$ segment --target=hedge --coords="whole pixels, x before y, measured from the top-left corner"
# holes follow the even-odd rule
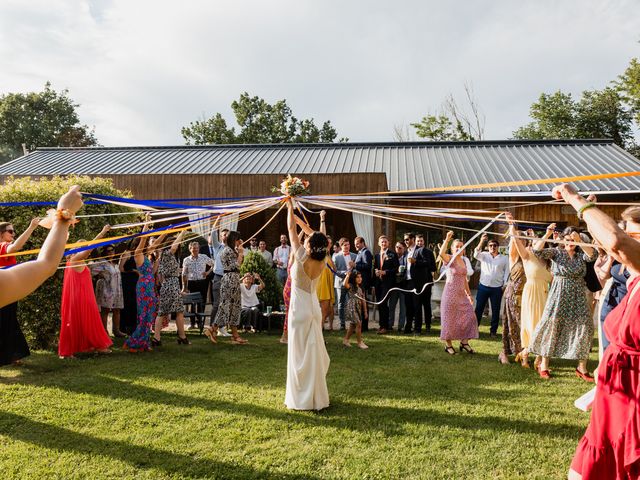
[[[33,293],[19,302],[18,318],[31,347],[35,349],[50,349],[55,347],[58,338],[60,323],[60,310],[63,270],[58,270],[56,274]],[[32,202],[55,201],[74,184],[80,185],[82,191],[124,197],[131,197],[131,192],[118,190],[114,187],[111,179],[95,178],[84,176],[43,178],[34,180],[27,178],[8,178],[4,184],[0,186],[0,202]],[[84,218],[70,230],[69,243],[82,239],[92,239],[106,223],[112,224],[132,222],[137,216],[129,215],[99,216]],[[26,228],[33,217],[45,215],[46,210],[53,207],[0,207],[0,221],[12,222],[19,236]],[[101,215],[114,213],[131,212],[129,208],[107,204],[85,205],[79,213],[81,215]],[[28,250],[40,247],[49,230],[38,227],[22,250]],[[34,256],[20,256],[17,261],[25,262]]]

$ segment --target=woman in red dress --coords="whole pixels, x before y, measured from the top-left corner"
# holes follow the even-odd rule
[[[60,358],[73,358],[76,353],[86,352],[111,353],[110,347],[112,342],[104,327],[94,293],[90,271],[84,261],[89,257],[91,250],[86,250],[70,256],[64,275],[61,312],[61,325],[58,352]],[[96,240],[102,238],[111,229],[107,224],[95,238]]]
[[[555,198],[564,200],[573,206],[586,223],[595,240],[617,260],[628,268],[631,274],[628,283],[628,293],[617,307],[608,316],[605,325],[606,334],[611,343],[605,351],[596,375],[597,383],[590,423],[576,450],[569,473],[569,479],[610,480],[640,480],[640,244],[635,240],[640,240],[640,207],[629,207],[621,216],[627,222],[624,231],[617,226],[616,222],[596,207],[594,201],[584,200],[571,186],[564,184],[554,188],[553,194]]]
[[[30,355],[29,347],[23,334],[17,319],[18,305],[16,301],[0,308],[0,366],[12,364],[17,365],[22,365],[22,359]],[[0,222],[0,255],[8,254],[17,252],[21,250],[39,224],[40,220],[39,218],[32,219],[28,228],[17,238],[15,238],[16,233],[13,225],[9,222]],[[15,256],[0,257],[0,268],[10,267],[16,265],[17,261]]]

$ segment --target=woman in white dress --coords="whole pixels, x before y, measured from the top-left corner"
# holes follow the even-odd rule
[[[326,350],[322,330],[322,314],[317,296],[317,283],[324,269],[328,243],[325,235],[312,229],[294,215],[292,201],[288,201],[288,229],[294,255],[294,262],[291,268],[291,298],[288,316],[288,353],[285,404],[287,408],[295,410],[320,410],[329,406],[329,397],[326,378],[330,360]],[[296,224],[300,226],[307,237],[302,246],[298,237]]]

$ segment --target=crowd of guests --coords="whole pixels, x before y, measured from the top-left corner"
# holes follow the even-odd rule
[[[289,349],[286,406],[296,409],[320,409],[329,405],[325,382],[319,388],[316,379],[324,379],[330,362],[318,335],[326,318],[321,311],[320,278],[326,278],[324,289],[333,283],[342,325],[349,324],[344,340],[346,346],[355,332],[359,347],[366,348],[361,335],[369,315],[366,290],[371,287],[380,315],[380,334],[388,333],[394,327],[388,302],[402,303],[393,286],[413,287],[415,292],[404,292],[404,331],[420,332],[423,321],[428,332],[431,325],[429,279],[442,270],[447,277],[441,303],[441,335],[447,354],[456,354],[452,341],[460,341],[459,350],[474,353],[469,341],[478,336],[478,324],[488,301],[492,309],[490,332],[495,335],[502,319],[502,363],[512,354],[527,367],[529,354],[534,354],[540,377],[550,378],[549,358],[565,358],[577,361],[576,375],[585,381],[593,381],[586,364],[594,331],[594,316],[601,329],[602,349],[591,422],[578,446],[569,471],[569,479],[640,478],[640,404],[639,400],[640,350],[640,206],[624,210],[620,225],[596,207],[595,198],[584,199],[567,183],[554,188],[553,197],[572,206],[587,225],[594,242],[571,227],[558,233],[553,223],[542,238],[518,230],[512,215],[505,214],[509,227],[509,249],[504,257],[498,250],[498,242],[483,235],[472,256],[480,263],[481,276],[474,306],[468,279],[473,270],[462,252],[463,243],[449,231],[437,252],[440,268],[431,249],[425,249],[418,235],[408,234],[392,251],[388,237],[380,236],[378,253],[369,252],[362,238],[354,239],[358,254],[351,253],[349,240],[342,238],[330,259],[323,213],[319,233],[295,218],[289,201],[289,232],[294,244],[293,263],[285,236],[272,258],[282,280],[291,285],[291,323],[293,345]],[[159,336],[150,337],[154,319],[157,336],[170,315],[175,314],[178,323],[183,307],[177,300],[186,288],[200,288],[198,283],[209,269],[220,267],[218,306],[209,335],[214,342],[217,326],[231,326],[234,343],[244,343],[237,330],[242,315],[243,299],[255,309],[256,293],[265,286],[259,278],[239,276],[244,250],[238,232],[222,230],[215,258],[200,259],[194,244],[181,269],[175,256],[184,234],[168,242],[170,247],[164,248],[165,235],[150,240],[141,235],[117,261],[109,246],[102,251],[107,261],[88,262],[91,249],[77,251],[67,257],[64,277],[59,354],[64,358],[86,350],[109,354],[112,342],[105,329],[106,314],[114,312],[114,335],[128,328],[126,283],[135,284],[136,323],[124,346],[134,352],[160,345]],[[0,258],[0,341],[0,364],[19,363],[29,352],[16,318],[16,301],[32,292],[55,272],[65,247],[68,231],[82,202],[77,185],[61,198],[50,222],[51,229],[36,260],[18,265],[13,255]],[[18,252],[41,221],[36,218],[18,238],[11,222],[0,223],[0,256]],[[178,343],[189,344],[182,328],[178,325]],[[296,235],[296,223],[305,237],[304,246]],[[331,305],[331,287],[321,297]],[[96,238],[101,239],[110,229],[106,225]],[[317,332],[312,336],[295,333],[300,330]],[[118,322],[115,312],[121,310]]]

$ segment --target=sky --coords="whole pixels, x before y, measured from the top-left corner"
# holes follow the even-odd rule
[[[72,99],[78,103],[81,122],[93,126],[100,144],[107,146],[168,145],[185,144],[179,129],[193,121],[220,112],[233,124],[230,104],[244,91],[272,102],[285,98],[297,118],[314,118],[318,124],[329,119],[342,137],[361,142],[394,141],[394,126],[405,127],[439,108],[450,93],[464,105],[464,84],[471,85],[486,120],[484,139],[508,139],[514,130],[528,122],[529,107],[542,92],[566,91],[578,96],[585,89],[601,89],[623,72],[632,57],[640,57],[640,2],[636,0],[474,0],[456,1],[407,0],[400,2],[372,0],[222,0],[208,1],[126,0],[1,0],[0,5],[0,93],[40,91],[48,80],[57,91],[68,87]]]

